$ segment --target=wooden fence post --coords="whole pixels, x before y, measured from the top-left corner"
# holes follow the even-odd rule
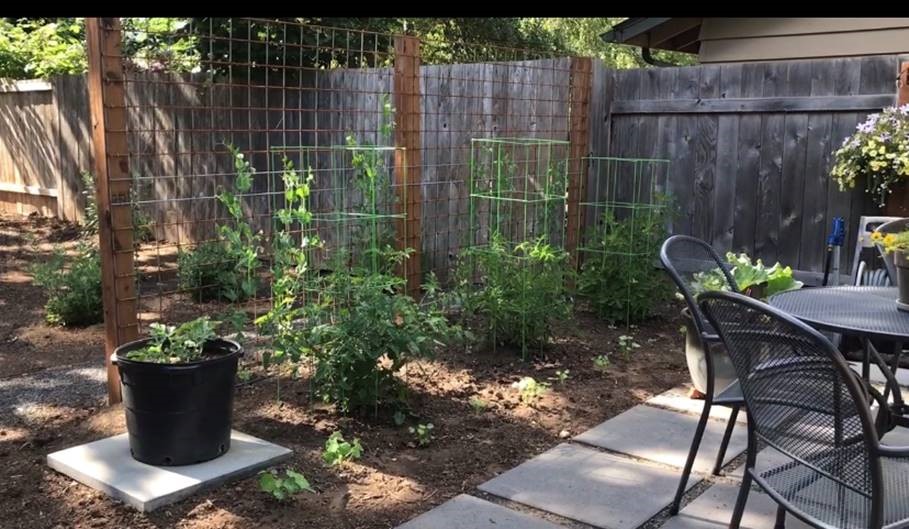
[[[395,152],[395,183],[399,191],[406,219],[398,224],[398,235],[405,248],[411,248],[414,252],[404,263],[404,275],[407,281],[406,292],[415,296],[419,293],[422,281],[421,272],[422,250],[421,227],[421,207],[422,203],[421,180],[422,155],[421,142],[420,41],[416,36],[396,36],[393,86],[395,111],[395,146],[404,150]]]
[[[576,270],[579,264],[578,253],[580,229],[584,222],[583,209],[580,204],[585,198],[588,163],[586,158],[589,154],[589,123],[590,99],[592,88],[592,60],[587,57],[572,57],[570,65],[569,151],[568,193],[567,214],[568,215],[566,249],[570,253],[572,269]]]
[[[86,18],[86,36],[88,55],[88,83],[92,130],[98,213],[105,330],[105,361],[107,366],[109,403],[113,404],[121,401],[119,376],[115,366],[110,363],[110,355],[118,345],[138,338],[136,289],[135,284],[132,213],[130,205],[131,177],[129,170],[124,77],[121,57],[121,32],[119,18]]]

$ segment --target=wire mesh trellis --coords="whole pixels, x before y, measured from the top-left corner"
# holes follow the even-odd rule
[[[134,338],[152,321],[179,322],[234,306],[256,319],[271,307],[269,255],[275,215],[284,192],[281,175],[284,154],[299,170],[305,170],[304,157],[314,155],[313,223],[302,231],[323,234],[326,245],[317,250],[327,255],[334,242],[351,245],[349,235],[329,235],[327,211],[320,211],[319,178],[334,171],[336,179],[352,173],[353,151],[339,149],[351,135],[364,152],[372,150],[391,170],[384,195],[393,196],[401,211],[383,212],[379,225],[392,227],[395,248],[413,247],[417,266],[404,272],[417,284],[431,271],[447,284],[469,229],[469,187],[471,139],[516,137],[568,141],[573,60],[534,50],[506,48],[487,43],[423,42],[401,35],[313,25],[292,19],[234,18],[200,18],[178,28],[134,25],[127,28],[165,46],[177,44],[191,53],[176,61],[166,55],[133,57],[120,47],[120,28],[114,19],[101,19],[93,69],[104,74],[90,92],[99,96],[108,138],[99,172],[108,176],[106,194],[112,222],[105,236],[111,240],[116,263],[105,265],[116,279],[109,345]],[[260,243],[257,289],[241,300],[201,299],[197,292],[211,286],[204,283],[180,284],[180,256],[223,241],[220,226],[247,222]],[[232,147],[254,168],[249,190],[237,193],[243,216],[234,219],[218,196],[233,188],[237,174]],[[355,232],[364,221],[349,218],[341,229]],[[447,57],[469,60],[468,64],[446,64]],[[208,263],[212,269],[224,264],[217,256]],[[389,130],[389,111],[395,126]]]
[[[670,162],[664,159],[643,159],[608,157],[590,157],[586,160],[589,165],[587,186],[588,200],[581,202],[579,211],[585,223],[579,225],[579,259],[581,268],[578,288],[598,314],[610,320],[631,324],[649,316],[665,291],[662,273],[655,270],[660,245],[668,232],[672,209],[668,189]]]
[[[540,338],[546,334],[536,330],[533,314],[541,309],[534,301],[532,292],[543,288],[539,281],[553,279],[553,286],[562,289],[563,275],[546,273],[562,268],[562,263],[547,262],[534,253],[534,248],[562,250],[566,242],[566,209],[570,142],[535,138],[473,138],[471,144],[469,203],[470,225],[467,244],[467,257],[471,287],[476,290],[513,291],[505,296],[505,304],[491,311],[512,312],[517,325],[507,324],[502,330],[492,323],[489,337],[494,347],[499,342],[501,330],[514,335],[513,327],[517,327],[517,336],[505,336],[505,341],[518,345],[525,356],[530,347],[544,345]],[[488,314],[490,322],[502,315]]]

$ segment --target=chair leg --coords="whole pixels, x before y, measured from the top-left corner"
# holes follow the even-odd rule
[[[728,421],[713,470],[713,475],[719,476],[726,454],[728,446],[737,418],[739,410],[739,406],[735,406],[731,408],[731,412]]]
[[[729,529],[739,529],[751,487],[752,479],[750,473],[746,468],[744,474],[731,521],[730,520]]]
[[[776,520],[775,524],[774,529],[785,529],[786,511],[780,504],[777,508]]]
[[[705,404],[694,435],[688,456],[675,497],[670,510],[671,515],[678,514],[682,497],[686,489],[687,482],[694,464],[708,419],[711,406],[710,402],[705,402]]]

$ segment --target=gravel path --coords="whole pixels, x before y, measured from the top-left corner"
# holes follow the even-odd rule
[[[0,418],[9,414],[27,418],[32,412],[40,407],[53,406],[82,407],[103,405],[106,400],[106,375],[104,367],[97,362],[90,362],[81,364],[52,368],[0,380]]]

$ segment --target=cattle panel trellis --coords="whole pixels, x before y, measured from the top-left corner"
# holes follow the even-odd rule
[[[852,240],[858,216],[876,211],[861,189],[841,194],[828,178],[834,148],[867,114],[893,103],[899,58],[891,56],[613,71],[591,58],[565,58],[535,51],[421,41],[415,37],[317,26],[281,19],[201,18],[180,33],[153,35],[164,41],[188,36],[196,56],[175,67],[150,64],[123,56],[117,19],[88,19],[89,76],[53,80],[50,137],[33,124],[38,111],[16,113],[0,99],[3,122],[22,116],[31,129],[5,135],[21,145],[57,138],[59,149],[45,149],[49,161],[27,162],[58,173],[52,178],[30,169],[16,188],[48,190],[57,181],[58,215],[77,219],[66,202],[79,198],[78,173],[91,162],[85,132],[91,130],[101,225],[107,350],[139,335],[142,326],[154,320],[181,321],[199,314],[200,306],[190,303],[203,284],[193,286],[182,279],[179,265],[201,246],[219,239],[219,227],[242,220],[261,240],[261,287],[236,305],[254,317],[269,309],[268,248],[282,194],[284,163],[314,175],[313,215],[324,222],[332,202],[318,196],[319,175],[352,170],[353,157],[331,169],[343,148],[373,150],[388,171],[392,211],[380,213],[396,248],[413,250],[401,271],[413,293],[432,271],[445,284],[469,237],[471,140],[504,138],[568,142],[564,247],[573,251],[596,214],[584,210],[599,200],[587,174],[590,157],[670,160],[673,168],[666,188],[680,212],[672,220],[672,231],[704,237],[719,250],[745,251],[766,261],[779,261],[816,278],[823,268],[824,236],[834,215],[847,217],[847,238]],[[233,218],[221,198],[235,185],[236,169],[231,147],[255,168],[249,190],[239,194],[241,218]],[[87,83],[92,127],[78,106]],[[27,96],[29,108],[48,104],[45,94]],[[201,308],[215,314],[230,304],[215,300]],[[465,64],[445,64],[451,50],[454,45]],[[352,238],[335,227],[334,240],[350,246]],[[42,204],[51,205],[55,197],[41,196]]]
[[[289,169],[312,181],[308,202],[314,220],[294,237],[318,235],[324,244],[311,252],[324,252],[325,262],[313,257],[314,272],[327,264],[334,244],[363,251],[357,238],[369,231],[373,246],[386,234],[392,247],[412,250],[401,271],[413,294],[430,271],[446,282],[464,244],[469,223],[468,181],[471,139],[508,137],[565,142],[572,157],[588,155],[586,102],[576,98],[589,96],[590,61],[491,46],[460,45],[459,56],[471,58],[470,64],[444,64],[445,47],[408,36],[317,26],[282,19],[223,18],[203,19],[181,33],[160,33],[153,36],[163,41],[189,36],[197,55],[178,65],[153,66],[125,58],[120,48],[121,30],[117,19],[87,19],[90,60],[89,84],[101,229],[107,350],[138,336],[146,324],[159,320],[179,323],[203,313],[218,314],[232,306],[258,318],[270,308],[269,250],[285,192],[283,179]],[[219,269],[224,260],[210,244],[221,239],[223,227],[249,226],[245,239],[258,245],[260,263],[240,290],[211,294],[205,272],[187,277],[184,268],[192,260]],[[350,184],[364,159],[387,178],[371,211],[359,209],[367,189]],[[568,160],[569,182],[586,169],[580,162]],[[249,163],[249,187],[238,174],[237,163]],[[110,398],[117,401],[119,385],[111,368]],[[351,212],[343,203],[352,197],[356,203]],[[424,64],[426,56],[438,64]]]

